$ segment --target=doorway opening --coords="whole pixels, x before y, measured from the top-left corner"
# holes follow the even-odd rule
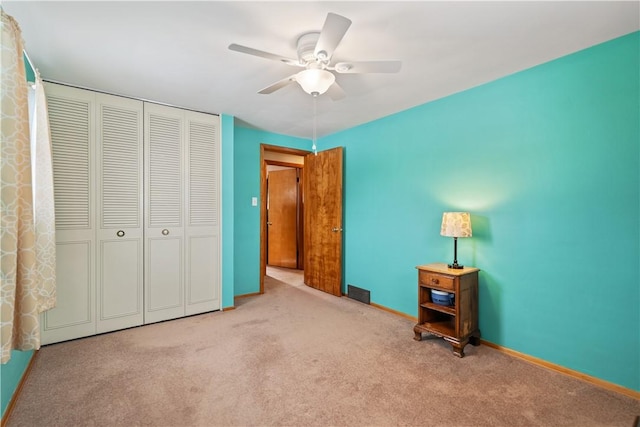
[[[261,168],[260,211],[260,293],[264,293],[264,278],[267,273],[267,264],[280,268],[289,268],[297,270],[304,270],[303,259],[303,196],[302,192],[304,175],[304,156],[311,152],[304,150],[261,144],[260,161]],[[273,176],[269,186],[269,175]]]
[[[267,159],[267,197],[266,262],[267,266],[303,270],[303,239],[302,194],[302,170],[301,165],[284,164],[283,162],[272,162]]]

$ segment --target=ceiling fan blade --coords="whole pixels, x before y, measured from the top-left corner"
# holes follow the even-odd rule
[[[334,51],[344,36],[350,26],[352,21],[342,16],[332,13],[328,13],[328,14],[316,45],[314,52],[315,57],[324,60],[330,59]]]
[[[337,73],[347,74],[350,73],[396,73],[400,71],[402,65],[401,61],[363,61],[361,62],[341,62],[336,64],[333,68]]]
[[[342,99],[345,97],[345,93],[341,86],[339,86],[337,82],[334,82],[329,88],[326,93],[333,101],[337,101]]]
[[[259,91],[258,93],[263,94],[270,94],[296,81],[295,78],[296,75],[294,74],[275,83]]]
[[[278,55],[263,51],[240,45],[236,44],[230,44],[228,47],[230,50],[238,52],[252,55],[285,63],[286,64],[296,66],[303,66],[298,60],[284,57]]]

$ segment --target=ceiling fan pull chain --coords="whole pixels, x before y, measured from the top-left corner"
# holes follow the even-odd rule
[[[313,139],[312,150],[317,157],[316,133],[317,111],[317,94],[312,95],[313,101]]]

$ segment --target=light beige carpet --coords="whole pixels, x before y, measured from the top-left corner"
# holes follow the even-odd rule
[[[349,299],[334,297],[303,286],[298,272],[270,268],[270,274],[291,282],[292,286],[271,277],[265,281],[266,294],[237,300],[237,310],[211,313],[43,347],[9,421],[8,426],[238,426],[286,425],[295,426],[630,426],[640,411],[639,401],[527,363],[484,346],[466,346],[466,358],[453,357],[450,345],[439,339],[414,340],[411,321]]]

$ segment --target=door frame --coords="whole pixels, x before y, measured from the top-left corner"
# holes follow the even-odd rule
[[[266,200],[267,190],[267,164],[278,164],[282,165],[284,163],[265,159],[265,151],[296,155],[304,157],[306,155],[311,153],[311,151],[272,145],[261,143],[260,146],[260,273],[260,294],[264,294],[264,278],[266,274],[266,238],[267,234],[266,230],[267,212]],[[300,167],[300,165],[290,164],[285,164],[288,166]]]

